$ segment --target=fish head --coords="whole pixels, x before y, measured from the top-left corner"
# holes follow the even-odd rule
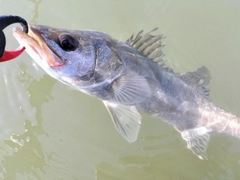
[[[111,78],[112,74],[118,70],[121,63],[118,58],[115,58],[113,49],[115,41],[108,35],[97,31],[80,31],[60,29],[39,25],[29,25],[29,30],[28,34],[17,28],[13,29],[13,33],[17,40],[25,47],[28,54],[50,75],[66,84],[81,88],[81,87],[93,85],[95,83],[103,82],[105,80]]]

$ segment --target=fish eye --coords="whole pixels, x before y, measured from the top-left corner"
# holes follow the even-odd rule
[[[61,36],[60,34],[58,38],[59,40],[59,44],[62,49],[68,51],[72,51],[76,49],[76,41],[73,37],[68,34],[61,34]]]

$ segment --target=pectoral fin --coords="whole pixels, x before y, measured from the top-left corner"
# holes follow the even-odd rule
[[[133,75],[129,74],[131,75],[124,75],[116,79],[112,84],[112,100],[119,104],[130,105],[142,102],[144,100],[152,95],[152,90],[151,90],[149,82],[147,82],[151,80],[147,80],[145,77],[138,75]]]
[[[181,133],[182,138],[187,142],[187,147],[196,155],[201,159],[208,159],[207,156],[206,152],[209,140],[210,140],[210,136],[208,132],[210,132],[210,130],[205,127],[200,127],[192,129],[183,131]]]
[[[128,142],[132,142],[136,141],[140,127],[141,123],[141,115],[140,115],[135,107],[136,106],[127,106],[116,104],[110,103],[106,101],[104,101],[104,103],[109,112],[113,122],[117,130]]]

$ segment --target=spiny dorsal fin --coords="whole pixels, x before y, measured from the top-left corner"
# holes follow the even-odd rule
[[[164,39],[164,37],[162,34],[156,35],[154,35],[150,34],[158,29],[159,28],[156,28],[145,34],[143,34],[143,30],[138,33],[134,39],[134,35],[133,35],[128,39],[127,39],[126,43],[136,49],[144,55],[150,59],[156,62],[161,65],[164,65],[164,61],[163,58],[164,54],[162,51],[162,47],[164,46],[162,43],[162,39]]]
[[[198,71],[193,72],[189,72],[182,74],[182,79],[186,82],[187,82],[195,86],[199,87],[199,89],[201,89],[203,94],[206,96],[210,95],[209,94],[209,89],[206,87],[209,83],[211,76],[210,78],[210,74],[207,68],[203,66],[204,67],[202,67],[198,69],[196,70]]]

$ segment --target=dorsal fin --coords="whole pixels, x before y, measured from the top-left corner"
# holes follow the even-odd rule
[[[186,82],[199,88],[205,96],[208,96],[209,94],[209,89],[206,87],[209,83],[211,76],[210,78],[210,74],[207,68],[203,66],[203,67],[200,68],[193,72],[188,72],[181,75],[181,78]]]
[[[159,28],[156,28],[145,34],[143,34],[143,30],[138,33],[134,39],[134,35],[133,35],[128,39],[124,42],[136,49],[144,55],[149,59],[154,61],[155,62],[156,62],[165,69],[173,73],[173,70],[165,65],[165,63],[163,59],[164,54],[162,51],[162,47],[164,47],[162,41],[165,37],[161,34],[157,35],[152,35],[151,33],[157,30]],[[202,67],[193,72],[188,72],[180,75],[181,79],[190,84],[197,87],[206,96],[210,95],[209,94],[209,89],[206,87],[209,83],[211,77],[209,72],[206,67]]]
[[[164,54],[162,51],[162,47],[164,46],[162,43],[162,39],[166,38],[161,34],[157,35],[154,35],[150,34],[158,29],[159,28],[156,28],[145,34],[143,34],[143,30],[138,33],[134,39],[134,35],[131,36],[125,43],[135,48],[136,49],[151,60],[152,60],[158,63],[159,64],[164,65],[164,61],[163,58]]]

